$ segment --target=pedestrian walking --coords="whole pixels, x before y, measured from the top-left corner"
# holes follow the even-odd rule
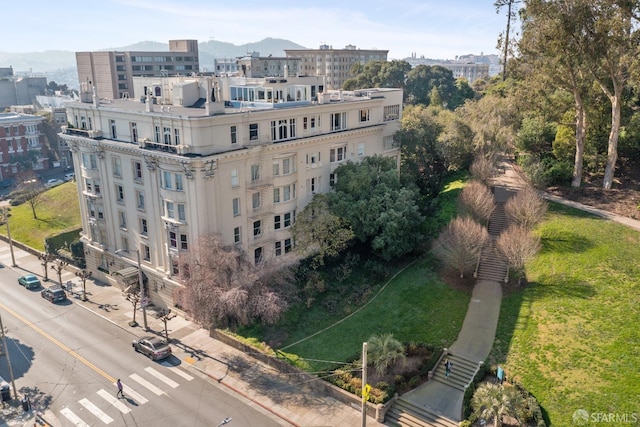
[[[117,379],[116,385],[118,390],[117,395],[115,395],[119,398],[123,398],[125,397],[123,391],[123,386],[120,380],[121,379]]]
[[[451,372],[452,364],[449,360],[450,359],[446,358],[444,366],[445,366],[445,376],[447,379]]]

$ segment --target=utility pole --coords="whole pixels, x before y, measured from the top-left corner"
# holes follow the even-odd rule
[[[14,376],[11,363],[7,345],[6,340],[1,314],[0,315],[0,330],[2,334],[2,338],[4,349],[6,355],[9,371],[13,389],[14,394],[14,398],[17,399],[18,397],[17,391],[15,383]]]
[[[366,419],[367,415],[366,412],[368,395],[367,374],[367,342],[363,342],[362,353],[362,423],[362,427],[366,427]]]

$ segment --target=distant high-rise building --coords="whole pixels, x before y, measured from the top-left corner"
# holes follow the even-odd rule
[[[96,87],[98,97],[104,99],[119,99],[133,96],[133,76],[167,76],[188,75],[199,72],[198,40],[169,40],[169,52],[153,51],[110,51],[76,52],[78,75],[80,84],[87,82]]]
[[[359,49],[352,45],[348,45],[343,49],[333,49],[333,47],[328,45],[321,45],[319,49],[285,49],[286,58],[301,58],[301,64],[300,75],[317,76],[325,76],[326,85],[326,89],[340,89],[345,81],[349,78],[354,77],[350,73],[351,66],[357,63],[364,64],[370,61],[387,61],[388,50],[364,49]]]

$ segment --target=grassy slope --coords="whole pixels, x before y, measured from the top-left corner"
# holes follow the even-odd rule
[[[68,229],[81,227],[81,223],[76,182],[69,182],[48,190],[43,194],[42,199],[36,209],[38,219],[34,219],[31,207],[28,203],[11,207],[10,227],[12,238],[38,250],[44,251],[44,239],[49,236]],[[1,234],[6,235],[6,227],[2,227]]]
[[[637,413],[640,398],[640,336],[638,329],[640,322],[640,233],[618,224],[590,216],[580,212],[552,204],[548,218],[537,230],[543,241],[543,251],[528,267],[527,273],[530,284],[525,290],[508,295],[503,302],[496,343],[492,355],[493,361],[506,365],[507,373],[522,382],[539,400],[554,426],[571,426],[574,411],[581,408],[591,413]]]

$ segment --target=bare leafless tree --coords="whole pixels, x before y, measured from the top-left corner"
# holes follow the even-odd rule
[[[487,229],[469,217],[457,217],[449,223],[447,227],[434,242],[433,251],[434,255],[438,258],[448,267],[454,269],[459,272],[461,279],[467,273],[472,273],[480,257],[482,248],[488,243],[489,237]]]
[[[486,185],[481,182],[476,180],[472,180],[464,187],[458,199],[459,209],[462,214],[470,216],[482,224],[486,224],[495,208],[496,205],[494,197],[491,191]]]
[[[58,259],[51,265],[51,269],[53,269],[56,273],[58,277],[58,282],[61,286],[62,284],[62,278],[61,280],[62,273],[67,265],[68,265],[68,262]]]
[[[48,253],[47,252],[39,254],[38,253],[38,258],[40,261],[43,267],[44,273],[44,280],[45,282],[49,280],[48,275],[48,264],[52,262],[56,259],[56,255],[52,253]]]
[[[526,187],[518,192],[515,196],[509,199],[505,205],[505,213],[510,220],[515,223],[523,226],[528,229],[532,229],[537,224],[544,219],[547,209],[547,204],[532,187]]]
[[[478,180],[486,184],[488,183],[491,178],[495,175],[496,168],[495,163],[495,156],[491,154],[477,154],[475,157],[473,162],[470,167],[470,171],[473,177]]]
[[[22,195],[21,196],[29,205],[31,207],[33,218],[38,220],[36,210],[42,200],[44,192],[44,187],[42,181],[37,177],[33,171],[26,171],[18,174],[17,177],[18,182],[17,189]]]
[[[269,323],[276,321],[288,306],[284,297],[276,291],[277,287],[265,278],[272,274],[269,267],[265,264],[254,265],[253,260],[238,246],[225,246],[218,234],[209,234],[200,238],[191,251],[180,258],[179,263],[181,270],[189,273],[183,276],[184,288],[178,296],[179,302],[193,317],[198,322],[206,326],[225,327],[249,324],[254,321]]]
[[[496,246],[507,259],[509,263],[509,271],[515,273],[519,283],[520,285],[525,275],[525,264],[536,256],[541,249],[541,243],[540,238],[536,236],[526,227],[518,224],[513,224],[499,236],[496,242]]]

